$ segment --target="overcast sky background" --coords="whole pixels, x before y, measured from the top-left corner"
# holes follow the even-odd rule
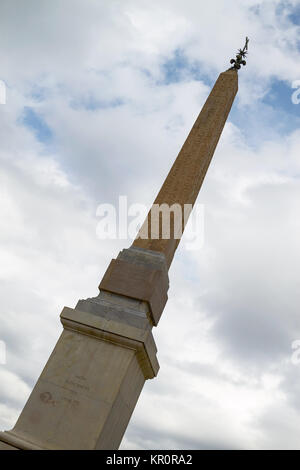
[[[99,240],[96,235],[98,204],[117,202],[119,195],[128,195],[128,203],[142,203],[150,206],[219,73],[227,69],[238,48],[243,47],[246,34],[250,37],[248,63],[239,73],[239,92],[197,201],[205,206],[205,243],[201,250],[189,252],[180,245],[171,268],[169,300],[158,328],[154,332],[161,369],[157,378],[146,383],[120,448],[125,449],[300,449],[300,365],[291,364],[292,342],[300,337],[300,207],[300,106],[291,102],[293,80],[300,80],[300,1],[200,0],[0,0],[0,77],[7,85],[7,104],[0,106],[0,299],[0,339],[7,344],[7,365],[0,365],[0,429],[12,428],[62,329],[58,318],[63,306],[75,307],[78,299],[97,295],[97,286],[111,258],[130,245],[132,240]]]

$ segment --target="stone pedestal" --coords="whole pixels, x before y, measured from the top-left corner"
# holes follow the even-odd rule
[[[120,443],[142,388],[146,379],[152,378],[157,374],[159,366],[156,357],[156,349],[151,330],[143,327],[143,319],[136,318],[135,326],[101,317],[90,313],[64,307],[61,317],[64,330],[23,411],[13,430],[1,434],[2,441],[21,449],[117,449]]]
[[[103,290],[96,298],[79,301],[75,309],[65,307],[60,315],[64,329],[14,428],[10,431],[0,433],[0,449],[47,449],[51,450],[68,449],[118,449],[124,433],[145,381],[156,376],[159,368],[156,356],[156,348],[152,333],[151,309],[148,302]],[[147,269],[159,270],[163,259],[139,249],[121,251],[120,258],[135,267]],[[105,286],[109,289],[110,282],[108,278]]]

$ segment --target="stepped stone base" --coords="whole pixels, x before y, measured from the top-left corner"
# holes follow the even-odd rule
[[[0,434],[0,450],[14,449],[35,450],[47,449],[51,450],[70,449],[118,449],[123,436],[145,381],[158,375],[159,366],[156,356],[157,349],[153,338],[150,305],[145,301],[109,292],[100,292],[98,297],[79,301],[75,309],[65,307],[60,315],[64,329],[15,426],[12,430]],[[136,256],[141,256],[141,249]]]
[[[13,430],[0,435],[0,439],[5,448],[8,444],[21,449],[117,449],[120,443],[142,388],[146,379],[155,377],[159,368],[156,356],[156,348],[150,328],[145,329],[108,319],[86,312],[74,309],[64,308],[61,317],[64,330]],[[136,324],[140,320],[143,325],[143,318],[136,317]]]

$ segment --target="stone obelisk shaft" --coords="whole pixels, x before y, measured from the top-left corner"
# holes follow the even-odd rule
[[[178,204],[183,207],[186,203],[194,205],[203,181],[221,134],[234,99],[238,89],[238,75],[236,70],[231,70],[221,73],[199,115],[183,146],[153,204],[167,204],[171,206],[174,204]],[[134,242],[133,246],[163,253],[166,258],[168,266],[171,264],[175,251],[180,240],[175,238],[165,239],[152,239],[151,236],[151,210],[145,223],[148,225],[148,239],[137,238]]]

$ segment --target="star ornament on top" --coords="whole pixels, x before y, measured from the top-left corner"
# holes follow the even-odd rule
[[[229,63],[234,64],[229,70],[239,70],[241,67],[241,65],[245,66],[246,64],[245,58],[248,52],[248,47],[249,39],[247,36],[246,39],[245,45],[243,49],[239,49],[235,59],[231,59]]]

